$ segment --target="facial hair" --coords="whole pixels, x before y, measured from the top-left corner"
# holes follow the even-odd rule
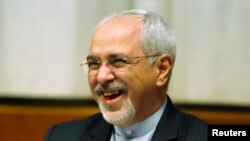
[[[124,91],[123,95],[123,100],[118,103],[111,105],[107,105],[103,102],[102,98],[103,97],[99,95],[97,100],[99,108],[105,120],[110,123],[116,125],[123,125],[130,121],[130,120],[134,118],[135,113],[135,109],[133,104],[130,98],[126,95],[124,95],[124,93],[127,93],[127,89],[126,85],[122,82],[118,80],[115,80],[111,82],[108,82],[104,85],[98,84],[96,85],[95,90],[97,94],[101,91],[109,91],[113,89],[119,89]]]

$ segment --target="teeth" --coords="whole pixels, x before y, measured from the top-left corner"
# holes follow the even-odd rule
[[[103,95],[105,96],[109,96],[119,94],[119,93],[118,89],[117,91],[108,92],[104,92]]]

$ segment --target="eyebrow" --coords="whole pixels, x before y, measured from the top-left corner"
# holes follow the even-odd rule
[[[123,53],[114,53],[112,54],[111,54],[105,58],[121,57],[127,57],[129,56]],[[100,58],[94,55],[90,55],[92,54],[88,55],[86,59],[100,59]]]
[[[98,59],[98,57],[93,55],[89,55],[85,58],[88,60],[89,59]]]
[[[129,56],[123,53],[115,53],[110,55],[109,54],[109,58],[122,57],[127,57]]]

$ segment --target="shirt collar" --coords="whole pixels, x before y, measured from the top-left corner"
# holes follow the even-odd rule
[[[156,129],[156,127],[163,113],[167,103],[167,98],[165,98],[165,100],[161,107],[152,115],[143,121],[142,121],[131,126],[126,128],[121,128],[117,126],[114,126],[115,132],[118,136],[122,136],[126,138],[133,138],[142,136],[150,132],[151,132]]]

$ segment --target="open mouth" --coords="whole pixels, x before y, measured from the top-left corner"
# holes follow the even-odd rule
[[[106,100],[112,100],[117,98],[123,94],[124,94],[124,91],[122,90],[115,90],[113,91],[106,91],[101,93],[103,94],[101,94],[105,99]]]
[[[112,105],[118,103],[122,100],[124,95],[128,93],[128,89],[125,84],[119,81],[114,81],[104,84],[98,84],[95,86],[95,90],[96,94],[102,98],[103,102],[109,105]]]

